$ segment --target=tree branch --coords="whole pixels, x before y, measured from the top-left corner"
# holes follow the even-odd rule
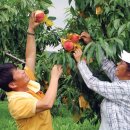
[[[18,58],[7,52],[5,54],[10,57],[20,62],[21,63],[25,64],[25,61]]]

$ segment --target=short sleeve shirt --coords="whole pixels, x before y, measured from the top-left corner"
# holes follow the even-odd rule
[[[47,110],[42,112],[36,113],[36,106],[38,99],[31,94],[26,92],[20,92],[13,91],[5,93],[7,94],[8,102],[8,106],[10,113],[12,116],[16,121],[18,128],[18,130],[53,130],[52,125],[52,121],[51,117],[50,110]],[[25,69],[26,74],[29,76],[30,80],[27,87],[32,91],[36,93],[40,90],[40,84],[34,81],[35,79],[35,77],[32,71],[26,66]]]

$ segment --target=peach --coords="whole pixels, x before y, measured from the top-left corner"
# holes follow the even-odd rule
[[[79,41],[80,37],[78,34],[75,34],[71,35],[70,39],[72,42],[77,43]]]
[[[65,41],[63,45],[64,49],[68,51],[72,51],[74,47],[74,43],[72,41],[68,40],[66,41]]]
[[[35,13],[35,22],[41,23],[44,19],[45,15],[43,11],[39,10],[38,9]]]

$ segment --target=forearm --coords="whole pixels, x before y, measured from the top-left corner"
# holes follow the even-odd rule
[[[50,105],[50,109],[53,105],[57,94],[58,84],[58,79],[56,78],[52,78],[50,82],[49,88],[48,89],[46,93],[44,98],[42,99],[45,100],[46,104],[48,104],[49,107]],[[44,102],[44,101],[43,100],[43,102]]]
[[[26,65],[29,66],[29,67],[33,72],[35,67],[36,51],[35,36],[36,35],[33,35],[27,34],[27,38],[26,49]],[[27,32],[34,34],[34,30],[30,28],[28,28]]]
[[[37,102],[37,107],[36,111],[38,112],[43,111],[49,109],[51,109],[53,105],[56,98],[58,86],[58,79],[56,78],[51,78],[51,79],[48,90],[47,91],[45,95],[42,99]]]
[[[79,62],[78,63],[78,68],[80,72],[80,74],[83,75],[81,76],[86,78],[84,79],[88,81],[92,76],[92,73],[87,66],[85,61],[83,60]]]
[[[129,86],[126,85],[126,83],[122,82],[119,81],[110,83],[110,82],[105,81],[101,81],[97,78],[93,76],[91,72],[85,63],[86,62],[81,61],[83,62],[79,62],[78,64],[78,68],[83,79],[88,88],[89,88],[94,91],[106,98],[109,99],[113,100],[117,100],[122,99],[123,95],[128,93],[129,91]],[[125,87],[123,87],[124,85],[125,83]]]
[[[103,70],[111,80],[112,81],[114,81],[115,77],[115,68],[116,70],[115,64],[111,61],[110,61],[106,58],[105,57],[102,61],[102,68]]]

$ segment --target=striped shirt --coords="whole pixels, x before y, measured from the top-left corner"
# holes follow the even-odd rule
[[[94,77],[92,73],[89,69],[84,60],[78,63],[78,68],[85,83],[86,83],[87,87],[96,92],[104,97],[104,99],[102,103],[101,104],[101,116],[102,120],[101,123],[100,130],[130,130],[130,80],[120,80],[115,76],[115,72],[116,68],[115,64],[107,59],[103,59],[102,63],[102,67],[105,72],[112,82],[102,81],[101,82],[98,78]],[[106,126],[106,128],[105,129],[102,127]]]

